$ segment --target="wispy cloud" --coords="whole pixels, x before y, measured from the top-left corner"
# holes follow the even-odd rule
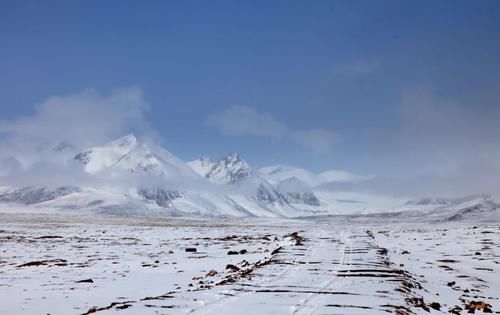
[[[292,141],[301,145],[306,148],[318,153],[328,153],[333,150],[337,137],[332,131],[320,128],[302,129],[292,129],[290,126],[267,113],[261,113],[250,107],[238,105],[235,105],[222,112],[213,114],[208,117],[206,122],[209,127],[216,129],[224,135],[237,136],[250,136],[265,137],[277,140],[281,140]]]
[[[282,138],[287,134],[288,128],[286,124],[277,120],[269,114],[264,113],[260,113],[249,107],[237,105],[229,108],[221,113],[211,115],[207,119],[207,124],[211,127],[218,129],[222,133],[226,135],[242,136],[246,135],[257,136],[261,136],[275,138]]]
[[[24,143],[34,141],[41,144],[64,140],[70,140],[79,144],[86,145],[98,143],[120,135],[132,127],[147,128],[147,124],[144,115],[148,107],[139,88],[127,88],[114,91],[108,95],[103,95],[92,89],[87,89],[78,93],[62,96],[56,96],[50,97],[41,103],[35,106],[35,111],[32,116],[22,117],[12,121],[0,121],[0,133],[12,139],[20,139]]]
[[[8,121],[4,120],[0,121],[0,177],[8,172],[15,173],[16,179],[27,178],[33,185],[36,177],[43,180],[56,179],[58,175],[64,174],[67,160],[64,154],[54,154],[54,147],[64,141],[74,148],[82,150],[92,146],[99,145],[129,132],[137,132],[144,135],[155,135],[144,116],[149,107],[143,97],[142,91],[138,88],[127,88],[118,90],[106,95],[90,88],[74,94],[50,97],[35,106],[35,114]],[[75,173],[67,172],[72,177]]]
[[[318,153],[328,153],[333,151],[335,144],[337,140],[337,137],[332,131],[324,129],[309,129],[307,130],[291,131],[290,134],[293,140],[301,144],[305,147],[310,149]]]
[[[477,168],[487,166],[495,167],[500,171],[500,144],[498,140],[500,133],[500,107],[496,106],[490,108],[477,104],[464,104],[459,101],[439,96],[428,89],[418,89],[405,92],[401,100],[401,128],[398,133],[397,140],[398,148],[403,152],[409,152],[418,159],[419,165],[426,171],[441,174],[448,172],[456,172],[462,169],[467,165]]]
[[[427,196],[460,196],[485,193],[500,194],[500,144],[499,140],[500,130],[500,98],[494,94],[478,103],[464,103],[458,100],[438,95],[430,88],[406,90],[402,95],[399,107],[399,127],[377,139],[372,139],[372,146],[369,150],[375,156],[372,165],[379,170],[378,178],[361,183],[349,183],[349,187],[335,187],[335,189],[362,189],[377,193],[416,197]]]

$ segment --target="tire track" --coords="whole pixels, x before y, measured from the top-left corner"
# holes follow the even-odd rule
[[[337,277],[339,269],[350,269],[351,264],[352,260],[352,255],[351,253],[352,245],[350,237],[351,235],[351,230],[341,231],[341,240],[344,244],[341,250],[342,254],[340,262],[337,266],[332,272],[333,273],[332,277],[328,280],[320,287],[322,291],[334,289],[337,286],[331,284],[339,284],[338,281],[344,281],[346,280],[341,280]],[[294,306],[291,313],[295,315],[310,314],[317,310],[318,306],[317,300],[325,297],[317,293],[311,293],[308,298],[307,298],[299,304]],[[344,268],[347,264],[348,268]]]
[[[301,263],[306,261],[310,257],[312,256],[316,248],[310,241],[305,241],[308,245],[306,251],[307,253],[299,259],[293,261],[293,264],[287,265],[281,273],[272,275],[272,277],[266,276],[251,283],[248,286],[255,289],[241,289],[242,284],[236,284],[237,288],[233,288],[219,292],[221,295],[220,299],[204,304],[197,308],[192,309],[186,313],[188,314],[210,314],[218,311],[217,309],[229,303],[231,303],[238,299],[244,298],[246,296],[256,293],[258,287],[262,287],[267,284],[281,280],[285,278],[287,274],[288,274],[294,270],[300,269],[302,265]],[[320,237],[325,233],[322,230]],[[295,245],[289,244],[287,248]]]

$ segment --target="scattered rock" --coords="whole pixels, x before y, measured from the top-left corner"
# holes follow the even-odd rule
[[[447,286],[451,287],[455,285],[457,283],[454,281],[450,281],[452,282],[448,282],[447,285]]]
[[[91,279],[83,279],[85,280],[81,280],[74,282],[77,283],[93,283],[95,282]]]
[[[428,305],[429,307],[439,311],[441,307],[440,303],[436,302],[433,302]]]
[[[245,249],[243,249],[239,251],[239,254],[242,255],[247,253],[247,250]]]
[[[185,248],[185,252],[197,252],[197,249],[195,248]]]
[[[411,253],[407,250],[403,250],[405,251],[402,251],[401,255],[402,254],[403,255],[407,255]]]
[[[85,313],[84,314],[84,315],[96,313],[98,311],[96,307],[91,307],[93,308],[87,309],[89,310]]]
[[[472,301],[464,307],[466,308],[464,309],[468,310],[469,313],[473,313],[477,310],[483,311],[485,313],[492,313],[491,306],[491,305],[483,301]]]
[[[53,259],[55,260],[50,260],[34,261],[22,264],[17,266],[18,268],[23,267],[43,266],[50,265],[48,264],[52,263],[58,266],[66,266],[67,261],[63,259]]]
[[[238,238],[238,236],[234,235],[229,235],[231,236],[226,236],[220,240],[225,241],[234,240]]]
[[[388,250],[385,248],[381,248],[378,250],[378,254],[382,255],[384,256],[388,254]]]
[[[462,308],[458,306],[454,306],[453,308],[448,311],[449,313],[457,315],[460,315],[462,310],[463,310]]]
[[[231,255],[236,255],[240,254],[236,251],[228,251],[228,253],[226,254]]]
[[[290,234],[285,236],[292,238],[295,242],[295,245],[298,246],[304,245],[303,244],[304,238],[298,235],[298,232],[294,232]]]
[[[418,297],[415,297],[411,298],[407,298],[406,301],[411,304],[415,306],[415,307],[419,307],[428,312],[430,311],[429,307],[426,305],[423,299],[424,298]]]
[[[125,304],[121,305],[114,307],[119,310],[127,309],[128,308],[132,306],[131,304]]]
[[[459,261],[451,259],[440,259],[442,260],[437,260],[437,262],[446,263],[455,263],[459,262]]]
[[[48,235],[49,236],[44,236],[36,237],[36,239],[59,239],[63,238],[62,236],[58,236]]]
[[[271,252],[271,255],[274,255],[278,253],[282,248],[281,246],[277,248]]]

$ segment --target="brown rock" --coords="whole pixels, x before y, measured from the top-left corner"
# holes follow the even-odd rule
[[[469,313],[474,313],[477,309],[478,311],[480,310],[484,312],[485,313],[492,313],[491,307],[492,306],[483,301],[471,301],[470,303],[465,306],[465,309],[469,311]]]

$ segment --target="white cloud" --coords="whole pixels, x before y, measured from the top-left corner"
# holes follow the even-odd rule
[[[465,165],[477,167],[491,166],[500,170],[500,143],[498,139],[500,132],[500,107],[496,106],[491,108],[483,107],[479,104],[462,104],[458,101],[437,96],[430,90],[423,89],[406,92],[402,97],[401,104],[401,112],[402,126],[397,138],[397,146],[404,152],[408,152],[414,157],[410,160],[418,159],[419,165],[424,171],[439,174],[445,174],[449,172],[456,172],[465,167]]]
[[[206,121],[207,125],[219,131],[224,135],[237,136],[257,136],[292,141],[301,145],[306,148],[318,153],[327,153],[333,150],[336,139],[335,134],[329,130],[318,128],[299,130],[293,130],[285,123],[275,118],[271,115],[267,113],[259,113],[254,108],[238,105],[230,107],[223,112],[214,114],[209,116]]]
[[[446,97],[439,96],[429,89],[413,89],[403,93],[399,107],[400,113],[399,127],[392,130],[393,134],[385,134],[383,138],[372,139],[372,165],[380,171],[376,179],[359,183],[350,183],[334,189],[359,189],[377,193],[413,197],[433,196],[438,197],[454,197],[475,194],[500,194],[500,122],[500,106],[494,106],[500,103],[500,98],[485,100],[478,104],[465,103]]]
[[[51,97],[36,106],[34,115],[27,117],[23,117],[13,121],[0,121],[0,133],[12,138],[19,138],[25,141],[35,141],[39,143],[47,143],[64,140],[84,145],[94,144],[120,135],[132,126],[146,127],[144,113],[147,107],[140,89],[136,88],[128,88],[115,91],[109,95],[103,95],[92,89],[87,89],[79,93],[62,96]]]
[[[336,135],[332,132],[328,130],[324,129],[310,129],[308,130],[297,131],[292,133],[292,138],[297,142],[301,144],[305,147],[312,150],[317,153],[327,153],[332,151],[335,145],[337,139]]]
[[[51,97],[36,105],[33,115],[24,117],[9,121],[0,121],[0,156],[1,164],[5,165],[7,160],[11,166],[13,157],[26,170],[36,164],[56,163],[50,153],[53,147],[64,141],[81,150],[92,146],[99,145],[129,132],[137,132],[141,134],[153,134],[144,116],[148,107],[139,88],[125,88],[113,92],[108,95],[103,95],[92,89],[87,89],[75,94]]]

